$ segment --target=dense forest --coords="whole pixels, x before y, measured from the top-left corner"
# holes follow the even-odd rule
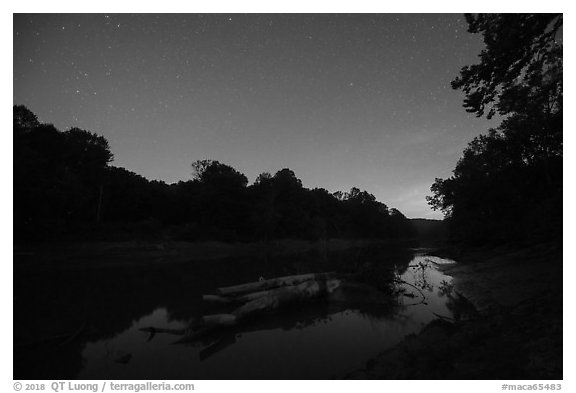
[[[348,192],[331,193],[322,188],[306,189],[291,169],[283,169],[274,174],[262,173],[250,186],[246,176],[230,166],[214,160],[195,161],[191,167],[192,179],[172,184],[149,180],[126,169],[110,165],[113,158],[108,142],[104,137],[75,127],[63,132],[51,125],[39,123],[36,115],[27,108],[20,105],[13,108],[14,152],[14,228],[15,242],[54,240],[152,240],[163,239],[184,240],[265,241],[282,238],[305,239],[354,238],[385,239],[410,237],[416,235],[412,224],[401,212],[378,201],[368,192],[353,188]]]
[[[475,243],[519,241],[551,238],[560,239],[562,234],[562,217],[563,99],[562,14],[480,14],[466,16],[470,33],[483,35],[485,48],[479,55],[480,63],[462,69],[459,77],[452,82],[452,87],[465,93],[464,107],[468,112],[491,118],[496,115],[502,119],[500,126],[474,139],[465,150],[450,179],[437,179],[431,188],[433,195],[427,198],[431,206],[444,212],[453,239]]]
[[[247,177],[230,166],[215,160],[200,160],[191,164],[191,179],[173,184],[149,180],[123,168],[112,166],[113,155],[106,138],[78,128],[61,131],[49,124],[42,124],[30,110],[23,106],[14,106],[14,233],[16,242],[62,239],[77,240],[114,240],[147,239],[258,241],[285,238],[311,239],[348,238],[399,238],[415,236],[418,231],[402,213],[379,202],[368,192],[353,188],[348,192],[331,193],[322,188],[306,189],[291,169],[283,169],[274,174],[263,173],[249,186]],[[562,14],[478,14],[467,16],[469,32],[483,36],[485,47],[479,55],[480,63],[464,67],[451,86],[464,93],[464,109],[480,117],[499,117],[501,124],[470,142],[449,178],[435,180],[428,201],[433,208],[444,212],[452,240],[478,243],[557,238],[562,235],[563,147],[563,97]]]

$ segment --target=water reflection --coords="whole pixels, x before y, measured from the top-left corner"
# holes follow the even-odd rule
[[[15,378],[33,377],[96,379],[311,379],[336,378],[363,366],[367,360],[397,343],[408,334],[414,333],[437,316],[455,318],[454,294],[450,291],[451,278],[441,273],[435,265],[448,262],[413,250],[355,249],[343,252],[280,257],[266,256],[257,260],[244,258],[180,265],[167,268],[148,268],[134,276],[131,270],[100,271],[82,275],[70,273],[68,289],[49,304],[55,312],[54,316],[40,316],[61,330],[65,328],[52,320],[67,314],[71,326],[81,322],[80,309],[85,312],[88,327],[78,339],[66,344],[34,345],[28,349],[15,350]],[[185,344],[174,344],[179,337],[166,334],[152,336],[138,329],[151,326],[183,330],[192,319],[214,311],[200,301],[202,293],[208,293],[216,287],[250,281],[260,276],[268,277],[328,270],[346,272],[365,272],[376,292],[351,290],[339,291],[323,301],[291,308]],[[391,302],[381,301],[390,298],[389,288],[395,276],[406,283],[397,285],[395,294],[400,306],[391,307]],[[416,303],[419,290],[425,295],[425,302]],[[23,319],[39,319],[28,314],[19,316]],[[35,299],[46,304],[48,299]],[[65,294],[76,297],[64,299]]]

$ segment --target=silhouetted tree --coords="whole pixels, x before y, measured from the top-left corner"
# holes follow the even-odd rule
[[[215,160],[200,160],[193,163],[192,165],[194,172],[194,178],[201,183],[218,187],[245,187],[248,182],[247,177],[230,166],[221,163]]]
[[[464,105],[467,111],[491,117],[497,113],[506,117],[498,128],[476,138],[466,148],[451,177],[447,179],[437,179],[431,188],[433,195],[427,199],[432,207],[443,211],[450,222],[453,233],[465,238],[480,240],[504,240],[541,234],[553,235],[561,231],[562,191],[562,47],[558,36],[562,26],[562,15],[543,14],[531,15],[522,14],[490,15],[480,14],[475,16],[467,15],[470,32],[482,34],[486,45],[480,56],[481,63],[463,68],[460,76],[452,84],[455,89],[462,89],[466,95]]]
[[[195,212],[199,222],[203,229],[202,235],[209,237],[216,236],[231,240],[238,240],[244,230],[249,212],[246,188],[248,181],[247,177],[230,166],[215,160],[201,160],[193,163],[194,177],[200,186],[196,202],[199,209]]]
[[[475,15],[467,14],[466,18],[469,26],[468,31],[474,34],[482,34],[486,47],[480,54],[481,63],[463,67],[461,75],[452,82],[453,89],[462,89],[466,95],[464,102],[466,110],[480,116],[486,114],[490,118],[495,114],[506,115],[512,113],[521,113],[538,106],[538,112],[550,112],[559,110],[561,106],[562,80],[562,48],[558,35],[562,28],[563,14],[481,14]]]
[[[254,185],[261,185],[270,183],[272,176],[269,172],[262,172],[255,180]]]
[[[17,133],[23,131],[30,130],[39,126],[40,124],[38,120],[36,115],[23,105],[15,105],[13,108],[13,120],[14,132]]]
[[[18,235],[33,238],[58,235],[69,231],[82,222],[92,222],[96,220],[101,187],[108,163],[113,159],[106,139],[89,132],[75,128],[62,133],[52,125],[39,123],[36,116],[24,106],[14,106],[14,160],[15,230]]]
[[[267,241],[274,236],[275,229],[277,221],[276,203],[275,205],[276,194],[273,185],[272,176],[269,172],[264,172],[257,177],[254,183],[250,188],[250,198],[252,206],[250,220],[250,225],[253,229],[254,234],[260,240]]]
[[[113,157],[106,139],[96,134],[76,128],[61,132],[51,125],[39,123],[35,115],[24,106],[14,106],[14,223],[16,239],[20,242],[30,239],[40,240],[63,236],[67,238],[115,239],[152,238],[163,236],[190,241],[209,239],[230,240],[267,240],[280,238],[325,239],[337,237],[378,238],[410,236],[403,228],[411,223],[399,213],[392,220],[387,207],[367,192],[354,188],[349,192],[331,194],[323,189],[306,189],[292,170],[285,168],[272,175],[266,172],[259,175],[249,188],[246,176],[230,166],[214,160],[200,160],[192,163],[193,179],[169,185],[158,181],[151,181],[129,170],[109,165]]]
[[[115,167],[109,167],[106,174],[104,189],[103,214],[105,221],[135,222],[145,220],[159,220],[163,218],[166,205],[168,202],[167,197],[167,184],[155,181],[151,182],[139,175],[123,168]]]

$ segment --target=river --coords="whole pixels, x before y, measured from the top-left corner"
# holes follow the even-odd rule
[[[439,265],[456,262],[433,256],[428,249],[409,248],[372,247],[333,252],[311,252],[295,255],[230,258],[212,261],[155,265],[143,264],[142,268],[127,268],[57,271],[26,275],[15,281],[15,326],[36,326],[37,340],[31,340],[32,328],[15,329],[15,378],[118,379],[325,379],[340,378],[365,365],[368,360],[398,343],[409,334],[418,333],[424,325],[438,317],[459,318],[457,298],[452,292],[451,277],[440,272]],[[201,300],[201,294],[211,293],[218,287],[286,275],[323,271],[350,272],[365,271],[368,275],[369,290],[337,292],[326,299],[286,309],[188,343],[176,343],[178,336],[167,334],[150,334],[139,329],[151,326],[176,329],[185,328],[190,320],[215,311]],[[389,292],[382,293],[381,288],[394,288],[394,302]]]

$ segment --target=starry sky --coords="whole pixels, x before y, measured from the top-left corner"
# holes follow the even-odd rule
[[[115,157],[113,164],[147,177],[171,183],[191,178],[191,162],[201,159],[214,159],[232,166],[253,181],[259,173],[291,168],[307,188],[322,187],[332,192],[357,187],[375,195],[378,200],[403,212],[408,217],[442,218],[440,213],[431,211],[424,199],[436,177],[449,177],[465,145],[475,136],[498,124],[466,113],[462,106],[463,94],[449,87],[463,65],[476,63],[483,45],[481,37],[469,34],[463,14],[114,14],[14,14],[14,82],[13,103],[26,105],[43,121],[64,130],[77,126],[107,137]]]

